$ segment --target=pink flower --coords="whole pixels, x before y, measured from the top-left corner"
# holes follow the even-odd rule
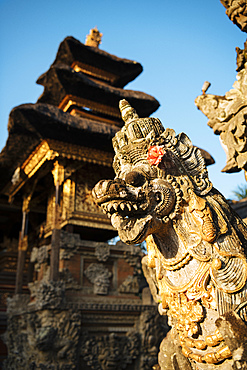
[[[165,151],[163,147],[164,146],[150,146],[147,157],[148,162],[152,165],[158,166],[166,152]]]

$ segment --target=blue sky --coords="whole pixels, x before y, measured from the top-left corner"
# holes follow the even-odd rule
[[[194,100],[200,93],[203,82],[208,79],[212,85],[208,93],[223,95],[230,89],[235,80],[236,59],[235,46],[243,47],[246,36],[228,18],[219,0],[201,0],[179,1],[157,0],[151,1],[127,0],[123,2],[110,0],[81,1],[47,0],[0,0],[0,48],[1,52],[0,65],[0,148],[4,147],[7,137],[7,129],[8,115],[13,107],[25,103],[35,103],[43,88],[35,83],[38,77],[49,68],[54,59],[60,42],[67,36],[72,36],[84,42],[90,28],[96,26],[104,34],[100,48],[112,54],[140,62],[144,68],[144,72],[125,88],[143,91],[152,95],[160,102],[161,106],[153,115],[162,120],[165,127],[171,127],[178,133],[183,131],[190,137],[194,144],[207,150],[215,158],[216,164],[208,168],[213,185],[228,198],[232,198],[231,192],[240,184],[245,182],[243,172],[236,174],[225,174],[220,171],[225,165],[225,155],[218,138],[207,125],[207,118],[195,107]]]

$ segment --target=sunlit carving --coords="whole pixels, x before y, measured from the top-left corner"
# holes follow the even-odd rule
[[[223,369],[226,364],[230,366],[234,361],[234,357],[215,321],[230,311],[235,311],[243,321],[247,321],[246,283],[247,275],[247,265],[245,256],[247,231],[244,223],[233,213],[223,196],[212,186],[200,150],[192,145],[188,137],[183,133],[176,135],[173,129],[164,129],[159,119],[151,118],[139,118],[136,111],[124,99],[120,103],[120,109],[125,125],[115,136],[113,144],[116,155],[113,164],[116,175],[115,180],[102,180],[95,186],[93,193],[95,201],[111,218],[112,225],[117,229],[120,237],[127,244],[139,243],[146,240],[148,255],[143,259],[144,271],[155,299],[159,304],[160,314],[168,314],[172,328],[172,336],[176,347],[173,352],[178,356],[179,346],[187,359],[189,368],[205,369],[206,364],[217,364],[217,369]],[[174,361],[169,365],[168,355],[163,366],[162,345],[159,363],[162,369],[179,369],[184,365],[174,366]],[[169,340],[168,336],[163,342]]]
[[[196,106],[209,118],[208,124],[213,130],[216,135],[220,135],[220,141],[226,153],[227,159],[226,165],[222,170],[222,172],[236,172],[241,171],[241,169],[247,170],[247,149],[246,123],[247,110],[246,106],[247,102],[246,94],[247,90],[247,66],[246,63],[243,69],[242,67],[233,86],[234,87],[223,96],[208,94],[204,94],[197,97],[195,101]]]

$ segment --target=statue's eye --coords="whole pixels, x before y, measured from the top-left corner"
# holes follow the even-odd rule
[[[162,196],[161,192],[156,192],[155,195],[155,199],[157,202],[161,202],[162,198]]]
[[[137,171],[132,171],[128,173],[125,178],[126,183],[135,187],[139,187],[143,185],[146,180],[145,176],[141,173]]]

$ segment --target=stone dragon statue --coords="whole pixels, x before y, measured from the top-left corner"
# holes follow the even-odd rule
[[[125,99],[120,104],[120,110],[125,124],[113,139],[115,154],[113,165],[116,176],[114,180],[101,180],[93,189],[94,200],[111,218],[111,223],[117,230],[122,241],[128,244],[142,243],[146,239],[148,255],[143,258],[143,268],[155,301],[159,304],[159,312],[164,315],[168,315],[172,329],[161,344],[159,356],[159,369],[242,369],[247,363],[241,353],[246,353],[243,348],[244,337],[247,333],[245,324],[247,317],[246,282],[247,278],[246,247],[247,227],[230,207],[225,199],[211,184],[201,151],[193,146],[189,138],[183,132],[176,136],[173,129],[165,129],[158,118],[139,118],[136,112]]]

